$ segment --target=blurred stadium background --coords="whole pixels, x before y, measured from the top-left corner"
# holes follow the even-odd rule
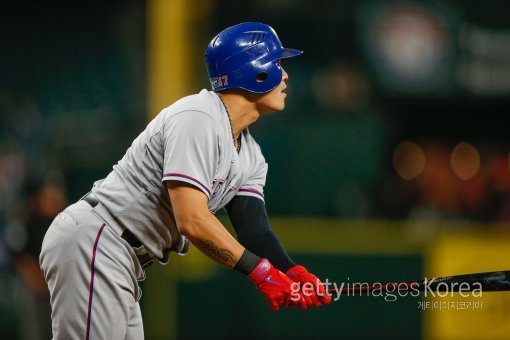
[[[262,21],[276,28],[284,45],[305,50],[304,56],[283,64],[290,76],[287,111],[266,117],[252,128],[270,166],[265,198],[275,229],[297,261],[313,269],[319,276],[337,282],[378,282],[494,270],[510,269],[510,140],[508,133],[510,94],[510,29],[508,1],[436,1],[174,0],[81,1],[77,2],[50,2],[20,1],[1,4],[0,17],[0,339],[47,339],[48,298],[36,264],[40,243],[50,220],[64,205],[80,198],[96,179],[104,177],[152,116],[176,99],[209,86],[202,56],[209,39],[223,28],[242,21]],[[343,297],[333,305],[313,311],[289,310],[272,313],[247,279],[213,264],[194,249],[188,257],[172,259],[171,265],[149,267],[142,304],[147,339],[204,338],[483,339],[510,339],[510,293],[487,294],[477,299],[404,297],[390,303],[382,297]]]

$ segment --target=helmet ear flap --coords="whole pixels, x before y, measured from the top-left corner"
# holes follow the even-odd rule
[[[250,87],[253,91],[251,92],[261,93],[265,93],[270,91],[276,87],[280,84],[282,77],[282,72],[276,61],[273,61],[259,67],[255,74],[252,75],[253,79],[251,83]]]

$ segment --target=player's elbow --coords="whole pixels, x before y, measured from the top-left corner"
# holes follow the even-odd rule
[[[204,224],[210,222],[211,214],[208,208],[208,200],[204,193],[193,186],[184,182],[172,181],[168,181],[167,184],[169,195],[173,210],[174,216],[178,231],[189,239],[192,240],[198,236],[203,228],[201,228]]]
[[[203,216],[203,212],[193,212],[181,217],[176,222],[179,233],[185,236],[189,239],[192,240],[200,238],[201,232],[203,230],[202,225],[207,222],[206,216]],[[206,213],[210,214],[209,212]]]
[[[198,233],[197,226],[190,222],[185,222],[183,223],[177,223],[177,228],[180,234],[191,240],[197,237]]]

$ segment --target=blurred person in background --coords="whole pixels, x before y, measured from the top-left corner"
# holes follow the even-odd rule
[[[54,181],[36,180],[29,180],[26,186],[27,203],[26,208],[26,216],[21,224],[23,230],[18,233],[18,242],[14,242],[13,257],[13,263],[16,272],[21,279],[22,284],[18,287],[19,303],[18,317],[19,321],[19,332],[22,339],[51,339],[51,310],[48,289],[39,265],[38,261],[44,236],[52,221],[67,204],[66,194],[63,186]]]
[[[65,192],[58,179],[54,177],[53,169],[49,169],[46,165],[54,154],[47,151],[51,134],[47,134],[49,121],[44,120],[38,107],[30,98],[17,91],[0,88],[0,263],[5,262],[6,269],[2,284],[3,291],[11,292],[0,303],[0,309],[8,313],[13,322],[8,327],[4,327],[8,338],[14,338],[16,333],[22,339],[47,339],[51,337],[51,313],[48,290],[38,263],[38,259],[44,234],[54,218],[66,205]],[[29,169],[35,169],[45,174],[42,179],[39,174],[31,177]]]

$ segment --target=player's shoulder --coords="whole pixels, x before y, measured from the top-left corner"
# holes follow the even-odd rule
[[[184,114],[192,114],[205,117],[204,119],[208,118],[213,122],[217,124],[221,123],[220,107],[221,101],[220,103],[217,95],[213,92],[204,89],[198,93],[181,98],[165,109],[160,114],[166,119],[182,116]]]

